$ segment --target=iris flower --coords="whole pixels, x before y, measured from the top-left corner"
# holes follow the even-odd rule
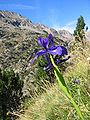
[[[67,49],[63,46],[55,46],[53,39],[52,34],[48,34],[50,35],[46,38],[39,37],[38,39],[38,43],[43,49],[38,51],[35,55],[34,59],[30,62],[33,63],[34,63],[34,62],[39,56],[43,55],[45,58],[48,64],[49,65],[45,68],[48,69],[52,67],[52,64],[48,56],[50,55],[48,54],[53,55],[57,55],[62,56],[67,55]],[[67,59],[63,59],[63,60],[56,62],[59,63],[67,60],[68,58]]]
[[[74,82],[74,84],[80,84],[80,81],[77,79],[75,79]]]

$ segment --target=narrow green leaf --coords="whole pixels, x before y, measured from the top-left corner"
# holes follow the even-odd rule
[[[63,77],[60,71],[54,62],[53,58],[51,57],[53,56],[50,56],[52,63],[54,67],[54,69],[56,73],[56,75],[58,75],[60,79],[60,80],[63,85],[64,86],[68,89]]]
[[[84,119],[80,110],[76,103],[74,101],[71,95],[70,94],[64,79],[58,68],[54,62],[53,58],[51,57],[53,56],[50,56],[52,64],[53,64],[54,68],[54,72],[56,77],[58,81],[58,83],[60,87],[64,92],[67,96],[73,105],[77,112],[81,120],[85,120]]]

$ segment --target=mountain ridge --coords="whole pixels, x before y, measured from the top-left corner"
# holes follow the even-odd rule
[[[17,28],[29,30],[33,32],[44,34],[49,33],[54,34],[52,35],[56,36],[65,41],[71,41],[73,38],[74,40],[73,36],[74,35],[69,32],[70,31],[64,30],[58,30],[58,31],[53,28],[50,28],[43,24],[38,23],[34,23],[30,20],[18,13],[5,10],[0,10],[0,29],[2,26],[5,30],[6,27],[10,29],[13,28],[11,29]],[[88,41],[90,37],[89,33],[90,35],[90,31],[84,32],[86,33],[86,37]]]
[[[50,28],[45,25],[38,23],[34,23],[30,20],[25,17],[24,17],[20,14],[13,12],[5,11],[1,11],[0,9],[0,27],[7,28],[5,27],[12,28],[12,29],[16,27],[18,28],[18,27],[22,29],[30,29],[32,31],[39,33],[45,34],[46,32],[49,33],[53,34],[54,36],[58,36],[59,38],[64,39],[65,37],[65,41],[67,39],[68,41],[68,36],[70,40],[73,38],[71,33],[69,31],[63,30],[58,31],[53,28]]]

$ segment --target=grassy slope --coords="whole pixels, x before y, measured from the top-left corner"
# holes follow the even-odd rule
[[[39,95],[31,100],[26,101],[25,104],[26,108],[25,109],[25,113],[21,115],[19,119],[22,120],[79,120],[79,119],[74,108],[73,107],[70,102],[64,94],[59,88],[57,84],[57,83],[52,86],[47,87],[46,92],[41,95]],[[87,62],[87,57],[89,57],[90,55],[90,46],[89,46],[83,50],[79,48],[77,48],[71,53],[72,55],[71,59],[72,65],[69,66],[66,70],[64,74],[64,76],[69,87],[71,91],[71,93],[74,99],[80,107],[81,110],[84,116],[85,120],[90,120],[90,65],[88,61]],[[75,85],[72,81],[76,79],[79,79],[80,81],[80,85]]]

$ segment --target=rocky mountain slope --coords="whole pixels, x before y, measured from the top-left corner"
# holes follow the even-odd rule
[[[5,11],[0,11],[0,66],[3,67],[11,66],[13,65],[13,68],[15,65],[17,69],[19,62],[23,60],[23,64],[29,56],[34,50],[34,48],[37,48],[37,40],[38,36],[40,36],[44,35],[44,36],[48,33],[52,33],[53,35],[53,36],[57,37],[56,43],[57,42],[63,42],[64,44],[64,39],[67,43],[69,37],[69,40],[72,40],[72,34],[64,30],[62,31],[57,31],[44,25],[40,24],[35,24],[31,22],[31,21],[24,17],[19,14],[13,12]],[[14,63],[12,64],[11,63],[12,61]],[[20,71],[20,69],[17,70]],[[25,61],[24,60],[25,58]]]
[[[86,34],[86,38],[89,42],[90,40],[90,31],[87,31]]]
[[[32,71],[36,68],[34,68],[28,65],[34,51],[34,50],[39,48],[37,42],[37,38],[40,36],[46,36],[47,33],[52,33],[54,36],[55,41],[59,43],[60,44],[66,44],[63,40],[63,39],[58,38],[59,34],[57,31],[51,28],[48,28],[48,27],[41,24],[35,24],[31,22],[31,21],[24,17],[19,14],[13,12],[5,11],[0,11],[0,67],[3,68],[11,68],[18,72],[24,81],[24,94],[26,90],[26,94],[27,94],[29,90],[30,94],[34,88],[33,84],[35,79],[34,78],[34,74],[36,73]]]
[[[68,42],[69,42],[73,39],[73,35],[67,31],[63,30],[57,31],[52,28],[48,28],[47,26],[40,24],[36,24],[24,17],[19,14],[13,12],[5,11],[0,11],[0,67],[3,68],[11,68],[13,69],[20,74],[25,83],[24,88],[24,92],[30,91],[33,87],[32,84],[34,81],[35,80],[33,76],[34,76],[35,72],[32,71],[36,69],[32,67],[27,65],[29,64],[29,62],[32,57],[32,55],[34,52],[34,50],[38,48],[39,49],[37,42],[37,38],[40,36],[46,36],[47,33],[52,33],[54,37],[56,44],[63,44],[67,46]]]
[[[47,26],[37,23],[38,24],[31,23],[33,22],[28,19],[24,17],[19,14],[13,12],[5,11],[0,11],[0,29],[1,27],[5,29],[7,28],[8,29],[13,29],[17,28],[30,30],[30,31],[43,34],[47,33],[51,33],[56,36],[63,38],[67,38],[68,40],[68,36],[71,41],[72,38],[72,34],[71,34],[67,31],[63,30],[57,31],[56,30],[52,28],[48,28]]]

